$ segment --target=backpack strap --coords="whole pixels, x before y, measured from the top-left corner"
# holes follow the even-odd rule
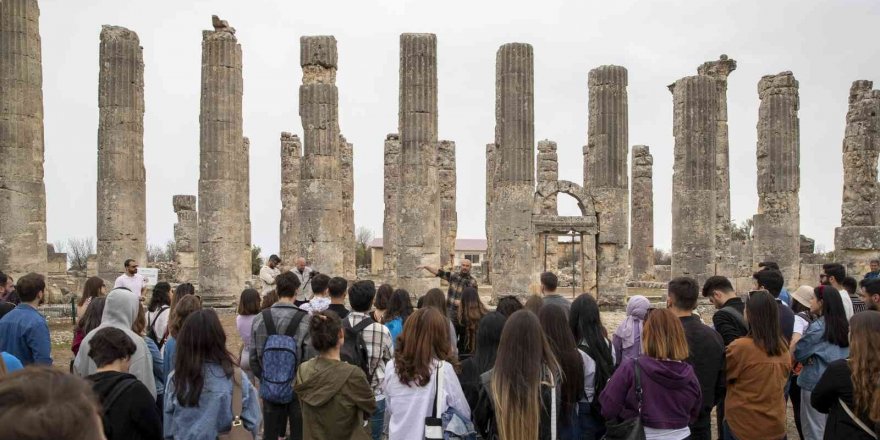
[[[126,378],[116,384],[116,385],[108,396],[103,400],[102,405],[104,408],[105,415],[109,409],[113,407],[114,403],[129,389],[139,380],[135,378]]]
[[[355,326],[351,327],[355,334],[359,334],[367,327],[375,322],[368,316],[363,319]],[[344,321],[350,326],[350,322],[347,320]]]
[[[286,335],[292,338],[295,338],[298,329],[302,320],[308,313],[301,311],[297,311],[285,330],[285,335]]]
[[[271,308],[266,308],[268,309],[263,310],[262,314],[265,326],[266,326],[267,336],[277,335],[277,329],[271,313]]]
[[[877,439],[877,435],[867,426],[862,421],[859,417],[855,415],[849,407],[842,399],[838,398],[838,401],[842,408],[854,423],[873,439]]]
[[[735,308],[731,306],[726,306],[719,310],[721,311],[725,311],[731,315],[742,327],[748,330],[749,326],[743,315],[740,311]]]

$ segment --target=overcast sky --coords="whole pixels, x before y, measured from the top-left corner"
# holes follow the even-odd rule
[[[218,14],[236,28],[244,59],[244,132],[251,140],[250,177],[253,242],[267,253],[278,251],[280,204],[279,132],[303,133],[298,111],[299,36],[333,34],[338,42],[339,118],[342,132],[354,145],[355,223],[382,235],[383,143],[386,134],[397,132],[399,33],[426,32],[438,34],[439,138],[457,141],[459,239],[484,237],[485,144],[494,140],[495,51],[506,42],[527,42],[535,47],[535,138],[558,141],[561,179],[582,182],[582,147],[587,140],[588,70],[603,64],[623,65],[629,72],[629,143],[649,145],[654,156],[655,247],[671,247],[672,99],[666,86],[679,78],[695,74],[697,66],[726,52],[739,66],[728,80],[732,217],[739,222],[754,214],[757,207],[755,150],[758,109],[757,83],[762,75],[792,70],[800,83],[801,163],[801,231],[830,251],[835,227],[839,226],[842,185],[841,149],[850,83],[856,79],[880,80],[880,2],[873,0],[825,1],[806,0],[688,1],[563,1],[559,0],[439,1],[370,0],[353,1],[225,0],[41,0],[41,19],[45,112],[46,184],[49,241],[95,235],[98,55],[101,24],[121,25],[139,33],[145,60],[145,162],[147,177],[147,236],[150,243],[161,244],[173,237],[172,194],[197,194],[199,154],[200,31],[211,28],[210,14]],[[572,198],[560,196],[560,214],[577,214]]]

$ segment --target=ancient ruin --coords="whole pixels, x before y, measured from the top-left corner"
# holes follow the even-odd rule
[[[438,177],[440,204],[440,230],[442,235],[440,245],[441,266],[446,267],[451,267],[455,264],[454,257],[457,232],[456,189],[456,171],[455,142],[444,140],[438,143]]]
[[[798,83],[790,71],[764,77],[758,82],[758,92],[761,103],[759,108],[757,154],[757,186],[759,198],[758,211],[754,218],[754,241],[753,260],[754,266],[763,261],[773,261],[777,263],[789,285],[794,287],[800,272],[800,230],[799,226],[800,146],[798,110],[799,106]]]
[[[46,203],[44,177],[44,151],[41,41],[39,31],[39,8],[37,0],[3,0],[0,6],[0,81],[0,175],[0,269],[16,278],[28,272],[45,273],[47,263],[46,232]]]
[[[301,248],[299,242],[299,229],[298,208],[299,184],[301,172],[302,145],[298,136],[287,132],[282,132],[280,138],[281,150],[281,191],[280,240],[279,255],[283,262],[290,265],[299,254]]]
[[[400,176],[400,142],[398,134],[388,134],[384,143],[384,170],[383,193],[384,205],[383,228],[383,264],[386,282],[392,283],[396,281],[397,265],[397,253],[396,242],[398,237],[397,228],[397,214],[399,209],[398,188]]]
[[[654,238],[653,173],[653,157],[648,146],[637,145],[632,148],[631,174],[632,178],[631,220],[632,225],[630,254],[632,279],[644,281],[653,280],[655,260],[654,251]]]
[[[339,157],[340,167],[340,174],[342,185],[342,223],[343,229],[342,233],[343,265],[343,270],[340,275],[348,279],[354,279],[356,276],[356,244],[353,203],[354,199],[354,183],[353,179],[354,175],[353,164],[353,144],[347,142],[343,136],[340,136],[340,153]]]
[[[97,259],[99,276],[111,282],[124,270],[123,262],[131,258],[142,264],[146,262],[146,187],[143,148],[144,116],[144,73],[143,52],[136,33],[125,28],[114,26],[103,26],[100,36],[99,63],[99,102],[97,202]]]
[[[197,283],[199,276],[199,257],[198,246],[199,242],[198,227],[197,197],[193,195],[173,195],[173,210],[177,216],[177,221],[174,225],[174,237],[176,249],[175,260],[177,267],[177,282]]]
[[[548,140],[538,141],[537,168],[537,182],[538,188],[559,181],[557,146],[556,142]],[[543,258],[541,262],[541,270],[556,272],[558,268],[558,236],[549,234],[538,234],[538,249],[542,250]],[[558,216],[557,194],[553,194],[539,201],[540,205],[540,215]]]

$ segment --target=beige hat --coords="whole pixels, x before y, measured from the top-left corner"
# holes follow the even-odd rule
[[[814,288],[807,285],[803,285],[793,292],[791,296],[799,303],[808,308],[810,307],[810,301],[815,299]]]

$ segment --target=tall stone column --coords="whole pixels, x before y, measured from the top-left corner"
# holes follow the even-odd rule
[[[790,71],[764,77],[758,82],[758,92],[761,103],[759,109],[757,153],[757,185],[759,197],[758,213],[754,217],[754,231],[753,268],[761,261],[774,261],[778,263],[788,285],[794,288],[799,278],[800,266],[799,200],[799,122],[798,113],[799,105],[798,82]]]
[[[178,220],[174,227],[174,236],[176,249],[175,260],[178,268],[176,281],[182,283],[186,282],[197,283],[199,274],[198,245],[199,241],[198,230],[197,196],[191,195],[173,195],[173,207]]]
[[[629,233],[629,194],[627,170],[628,132],[627,70],[622,66],[605,65],[592,70],[588,74],[589,103],[588,143],[585,156],[585,188],[592,194],[598,217],[599,229],[597,244],[597,278],[599,294],[606,301],[625,303],[629,257],[628,237]]]
[[[445,267],[451,267],[455,265],[454,257],[457,232],[456,187],[456,171],[455,142],[443,140],[439,142],[438,159],[438,175],[441,207],[440,211],[441,223],[441,239],[440,248],[441,265]]]
[[[549,140],[538,141],[537,167],[537,182],[538,186],[558,181],[558,164],[557,143]],[[542,257],[539,263],[542,270],[554,272],[558,271],[558,236],[545,234],[537,235],[537,255]],[[540,202],[540,215],[558,215],[557,195],[553,194]]]
[[[133,258],[142,264],[146,263],[146,190],[143,146],[144,116],[144,73],[143,52],[136,33],[125,28],[104,25],[100,35],[99,64],[99,100],[97,207],[97,256],[99,276],[107,280],[114,280],[123,270],[123,264],[126,259]]]
[[[632,188],[631,211],[632,220],[630,256],[633,280],[649,281],[654,279],[654,235],[653,176],[653,157],[648,146],[637,145],[632,148]]]
[[[298,214],[299,204],[298,206],[299,185],[301,173],[301,156],[302,146],[298,136],[287,132],[282,132],[280,137],[281,149],[281,202],[282,206],[280,220],[280,256],[286,267],[292,267],[296,257],[300,255],[299,230],[300,223]]]
[[[847,263],[849,269],[859,273],[867,272],[870,259],[875,258],[880,250],[880,185],[878,185],[878,155],[880,155],[880,90],[872,90],[873,82],[864,80],[854,81],[849,94],[849,107],[846,117],[846,127],[843,149],[844,182],[842,204],[841,227],[835,229],[835,252],[840,254],[843,261]]]
[[[243,149],[242,153],[244,160],[242,171],[244,175],[243,180],[245,188],[245,196],[244,200],[243,211],[245,226],[243,231],[245,235],[244,244],[242,251],[242,256],[245,264],[248,270],[246,279],[249,279],[252,274],[252,230],[250,216],[250,201],[249,196],[250,192],[249,167],[249,161],[250,141],[248,137],[243,137],[242,147]]]
[[[339,275],[349,279],[356,279],[356,244],[353,203],[354,195],[353,168],[353,144],[347,142],[343,136],[340,136],[340,174],[342,185],[342,207],[343,229],[343,272]]]
[[[39,31],[39,9],[37,0],[5,0],[0,3],[0,207],[0,269],[16,278],[28,272],[45,273],[47,262],[46,233],[46,208],[44,178],[43,104],[42,87],[41,43]]]
[[[248,163],[242,128],[242,102],[243,92],[241,48],[235,36],[235,30],[225,21],[212,16],[214,31],[203,31],[202,52],[202,79],[200,125],[200,173],[198,195],[199,211],[199,287],[203,300],[207,305],[227,306],[233,304],[250,277],[250,263],[243,260],[243,249],[248,247],[249,231],[247,167],[242,165]]]
[[[718,104],[716,138],[716,200],[715,241],[716,261],[721,262],[730,257],[731,226],[730,195],[729,146],[727,100],[727,78],[736,68],[736,61],[723,54],[717,60],[705,62],[697,70],[699,75],[710,76],[716,80],[717,100]]]
[[[438,136],[437,131],[437,43],[435,34],[401,34],[400,39],[400,57],[399,126],[401,150],[401,160],[397,225],[398,239],[395,244],[397,255],[397,275],[400,287],[417,296],[421,296],[432,288],[439,287],[440,280],[418,266],[440,266],[440,206],[437,161]]]
[[[497,171],[497,156],[496,158],[497,145],[493,143],[486,144],[486,172],[485,183],[486,187],[485,192],[486,205],[485,218],[485,233],[487,241],[487,246],[485,270],[484,277],[487,282],[491,284],[492,276],[492,256],[494,243],[492,237],[493,226],[492,222],[493,220],[492,211],[494,200],[495,179]]]
[[[717,198],[716,189],[716,159],[718,97],[716,80],[708,76],[692,76],[680,79],[669,87],[673,95],[674,111],[673,132],[675,139],[672,208],[672,276],[692,276],[701,284],[707,277],[715,274],[715,207]]]
[[[398,190],[400,182],[400,142],[399,137],[396,133],[387,135],[384,144],[384,201],[383,234],[383,268],[385,281],[393,285],[397,285],[397,248],[398,232],[399,194]]]
[[[338,120],[338,90],[335,84],[338,56],[335,36],[305,36],[300,38],[301,50],[301,64],[303,71],[303,83],[300,87],[300,101],[299,112],[304,130],[304,148],[301,169],[300,194],[299,198],[300,234],[303,256],[315,270],[334,276],[344,275],[343,250],[345,245],[342,206],[342,182],[340,178],[340,132]]]
[[[534,63],[532,46],[524,43],[510,43],[501,46],[496,55],[496,149],[495,158],[497,170],[494,177],[495,186],[492,205],[490,211],[492,229],[491,258],[493,289],[494,295],[527,294],[534,281],[533,266],[534,237],[531,221],[535,177],[534,164],[535,150],[534,131]]]

